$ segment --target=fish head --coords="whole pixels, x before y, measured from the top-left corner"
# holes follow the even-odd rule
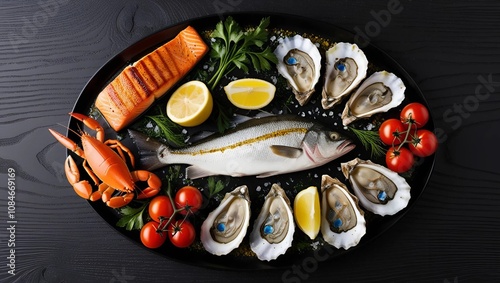
[[[303,148],[308,157],[316,164],[324,164],[344,155],[356,147],[350,140],[338,132],[321,127],[314,127],[309,130],[304,138]]]

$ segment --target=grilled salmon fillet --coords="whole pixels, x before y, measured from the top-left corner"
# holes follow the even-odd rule
[[[99,93],[95,102],[95,106],[101,113],[109,124],[115,131],[119,131],[126,126],[146,110],[156,99],[160,97],[193,68],[196,64],[208,51],[208,47],[193,27],[189,26],[178,34],[175,38],[143,57],[132,65],[128,66]]]

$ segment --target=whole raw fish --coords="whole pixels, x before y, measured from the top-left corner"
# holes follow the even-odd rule
[[[139,148],[140,161],[145,170],[152,170],[170,164],[185,164],[192,165],[186,168],[186,178],[193,179],[215,175],[226,175],[237,177],[255,175],[259,178],[304,170],[317,167],[327,163],[347,153],[355,147],[351,141],[315,122],[298,117],[281,115],[283,116],[272,116],[250,120],[239,125],[223,134],[215,134],[190,146],[178,149],[174,149],[151,139],[144,134],[129,130],[130,135]]]

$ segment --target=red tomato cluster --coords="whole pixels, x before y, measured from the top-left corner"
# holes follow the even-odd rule
[[[148,211],[149,215],[152,220],[144,225],[141,230],[140,237],[143,244],[149,248],[157,248],[163,245],[168,237],[172,244],[177,247],[182,248],[190,246],[194,241],[196,236],[196,232],[194,227],[188,219],[189,216],[199,210],[203,203],[203,196],[197,188],[190,186],[185,186],[178,190],[173,201],[170,197],[162,195],[158,196],[151,200]],[[177,219],[176,215],[180,214],[183,216]]]
[[[404,107],[400,114],[400,119],[389,119],[383,122],[379,129],[379,134],[381,141],[387,145],[391,146],[387,152],[386,157],[386,163],[388,168],[396,172],[401,173],[405,172],[412,168],[414,161],[414,156],[423,157],[430,156],[436,151],[438,142],[436,136],[430,131],[423,128],[429,120],[429,113],[427,108],[419,103],[415,102],[409,104]],[[408,148],[403,146],[408,143]]]

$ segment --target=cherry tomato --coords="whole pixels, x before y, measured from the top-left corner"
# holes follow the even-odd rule
[[[422,128],[428,121],[429,117],[429,112],[427,108],[422,104],[417,102],[412,102],[414,103],[410,103],[404,107],[400,114],[400,119],[403,124],[405,124],[406,128],[411,124],[412,128],[414,129],[418,128]]]
[[[176,194],[175,199],[175,204],[177,209],[183,209],[179,212],[183,215],[185,215],[188,213],[194,213],[199,210],[203,202],[203,198],[201,192],[196,188],[192,186],[185,186],[180,189]]]
[[[166,218],[170,218],[174,212],[174,207],[173,209],[172,203],[169,197],[165,196],[161,195],[163,196],[157,196],[151,200],[150,204],[149,205],[149,215],[151,219],[157,222],[160,222],[160,217]]]
[[[380,138],[384,144],[389,145],[399,145],[405,139],[406,133],[406,128],[400,120],[396,119],[388,119],[382,123],[379,129],[379,134]]]
[[[141,242],[147,247],[153,249],[160,247],[166,240],[167,236],[167,232],[158,232],[158,223],[154,221],[150,221],[143,226],[140,233]]]
[[[408,171],[413,165],[414,161],[414,157],[410,150],[402,146],[398,151],[397,147],[392,147],[387,151],[386,158],[386,164],[389,169],[398,173],[402,173]]]
[[[412,140],[409,144],[409,148],[412,153],[420,157],[424,157],[432,155],[436,150],[438,145],[438,141],[435,135],[430,131],[425,129],[417,130],[416,134],[412,136]]]
[[[196,235],[195,229],[193,225],[189,221],[185,220],[178,220],[170,224],[171,226],[168,232],[169,238],[173,245],[180,248],[185,248],[189,246],[194,242]]]

